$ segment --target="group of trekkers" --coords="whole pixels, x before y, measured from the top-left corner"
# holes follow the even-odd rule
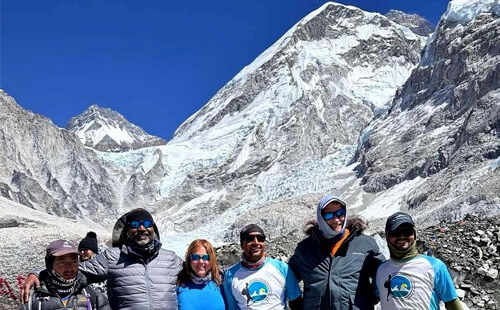
[[[373,309],[379,301],[381,309],[439,309],[442,301],[447,309],[461,310],[462,306],[447,268],[443,262],[436,258],[419,254],[416,245],[417,231],[412,217],[408,213],[397,212],[386,219],[385,232],[390,258],[384,257],[374,238],[363,233],[367,222],[359,216],[347,217],[347,205],[341,198],[330,194],[322,198],[316,209],[316,220],[306,223],[306,238],[298,243],[288,263],[269,257],[266,251],[266,234],[260,226],[252,223],[243,227],[239,234],[242,253],[240,262],[224,270],[219,267],[214,247],[206,239],[195,239],[188,247],[184,258],[162,247],[157,226],[151,214],[143,208],[135,209],[125,214],[118,220],[113,238],[113,246],[99,251],[96,233],[90,232],[78,245],[66,240],[55,240],[46,247],[45,267],[31,271],[21,291],[22,309],[98,309],[130,310],[143,309],[215,310],[236,309]]]

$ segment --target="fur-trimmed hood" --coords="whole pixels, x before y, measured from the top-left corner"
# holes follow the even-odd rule
[[[117,247],[121,248],[122,246],[123,245],[128,243],[127,241],[126,234],[128,229],[127,222],[127,218],[128,214],[139,209],[133,209],[120,217],[115,224],[113,228],[112,237],[112,247]],[[160,241],[160,236],[158,228],[155,222],[153,220],[153,226],[155,234],[155,238],[159,241]]]

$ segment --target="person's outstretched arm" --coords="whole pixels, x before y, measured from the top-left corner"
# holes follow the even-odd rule
[[[109,248],[98,254],[98,255],[91,259],[86,261],[80,262],[79,267],[79,271],[83,273],[86,276],[88,284],[101,282],[107,279],[108,268],[110,260],[116,259],[120,252],[119,249],[115,251]]]
[[[25,280],[24,284],[20,289],[20,299],[22,303],[25,303],[29,301],[30,293],[31,288],[32,288],[36,289],[40,287],[39,274],[45,269],[41,268],[36,269],[30,272]]]

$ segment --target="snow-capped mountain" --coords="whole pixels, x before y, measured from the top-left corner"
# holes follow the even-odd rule
[[[184,149],[194,149],[198,159],[189,154],[180,157],[187,158],[174,170],[177,177],[187,175],[189,179],[179,179],[179,187],[173,196],[169,188],[160,188],[160,195],[170,202],[165,229],[189,232],[196,227],[226,234],[225,239],[231,239],[232,232],[246,222],[258,219],[266,222],[271,234],[281,234],[312,213],[309,206],[324,193],[333,189],[337,191],[355,181],[355,173],[346,167],[355,154],[360,134],[376,114],[385,114],[396,90],[407,78],[420,59],[421,37],[379,14],[364,12],[358,8],[330,3],[307,16],[293,27],[279,40],[242,71],[224,87],[201,109],[181,125],[165,149],[164,155],[175,149],[183,151],[182,145],[190,145]],[[186,201],[178,201],[178,189],[189,201],[189,212],[199,216],[186,217]],[[293,205],[283,218],[283,206],[285,202]],[[228,210],[221,214],[213,213],[211,209]],[[203,221],[211,221],[213,226],[201,225]],[[199,208],[206,203],[211,208]]]
[[[144,130],[136,125],[129,122],[119,113],[110,109],[92,105],[88,109],[78,116],[71,118],[65,128],[78,136],[84,145],[100,151],[109,152],[120,152],[138,149],[151,146],[165,145],[166,141],[161,138],[147,134]]]
[[[243,225],[252,222],[262,225],[270,237],[301,229],[305,220],[314,216],[316,203],[326,192],[336,192],[348,202],[348,214],[361,213],[375,225],[397,209],[409,210],[419,223],[429,225],[448,217],[458,218],[466,212],[498,213],[499,162],[500,150],[498,113],[500,60],[499,1],[453,0],[429,40],[380,14],[365,12],[355,7],[329,3],[305,17],[231,80],[203,107],[182,124],[168,144],[119,153],[99,152],[84,147],[76,135],[55,126],[47,119],[24,110],[5,93],[0,93],[0,195],[43,212],[108,224],[133,207],[144,206],[153,212],[165,245],[181,254],[192,239],[203,237],[217,243],[237,240],[236,234]],[[17,221],[23,223],[22,215],[13,214]]]
[[[88,218],[97,222],[106,220],[121,211],[116,209],[118,198],[121,194],[116,191],[117,184],[113,169],[102,164],[94,151],[84,148],[77,137],[68,131],[57,127],[47,118],[24,109],[17,104],[14,99],[0,90],[0,195],[6,198],[37,210],[71,219]]]

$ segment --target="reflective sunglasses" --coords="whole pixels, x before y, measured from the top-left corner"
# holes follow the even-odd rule
[[[205,261],[209,261],[209,255],[207,254],[199,255],[201,254],[191,254],[190,257],[192,261],[200,261],[198,260],[203,259]]]
[[[134,220],[129,223],[129,226],[134,229],[138,229],[141,225],[145,227],[143,228],[150,228],[153,226],[153,222],[149,220],[144,220],[138,221],[140,220]]]
[[[393,237],[393,238],[402,236],[404,237],[408,237],[413,235],[414,233],[414,229],[412,228],[406,228],[404,229],[398,229],[393,231],[389,231],[388,233],[389,237]]]
[[[335,217],[340,218],[345,216],[346,212],[344,209],[339,209],[339,210],[332,212],[327,212],[322,215],[325,220],[330,220],[334,218]]]
[[[247,235],[244,240],[246,241],[244,242],[250,243],[248,242],[253,242],[255,239],[256,237],[258,242],[264,242],[265,240],[265,236],[258,234],[256,235]]]

